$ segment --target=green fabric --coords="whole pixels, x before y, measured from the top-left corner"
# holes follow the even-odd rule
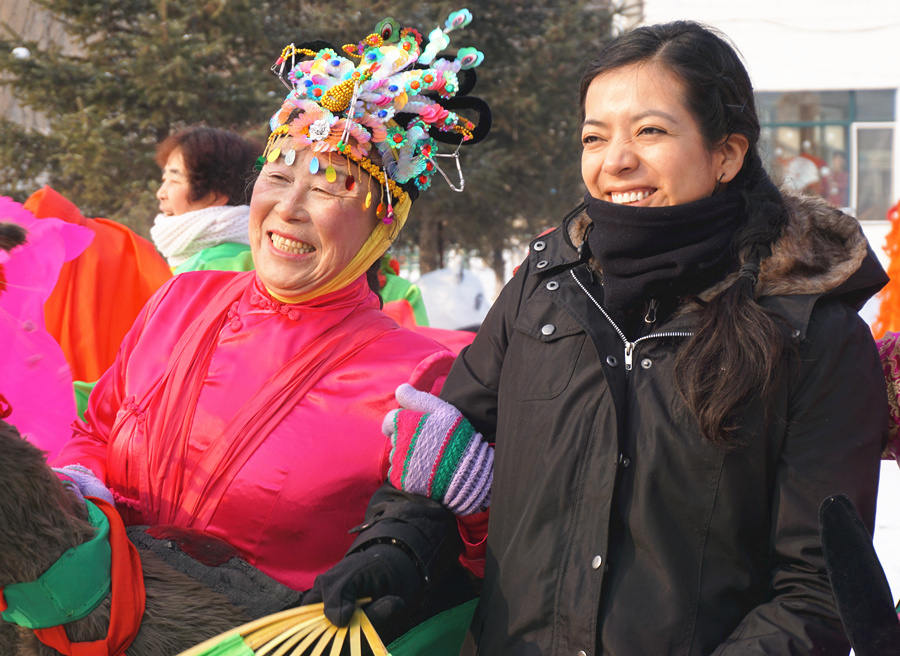
[[[249,245],[229,242],[225,242],[202,250],[194,255],[174,269],[175,274],[191,271],[206,270],[239,271],[249,271],[255,269]]]
[[[109,540],[109,522],[103,512],[89,500],[85,500],[90,522],[97,530],[96,535],[89,541],[65,551],[55,563],[34,581],[8,585],[2,591],[8,607],[2,614],[3,620],[31,629],[53,627],[84,618],[99,605],[110,591],[111,551]]]
[[[240,634],[234,634],[225,640],[202,652],[201,656],[253,656],[254,652],[244,641]]]
[[[392,301],[405,300],[410,303],[417,325],[422,326],[428,326],[429,324],[425,306],[420,289],[415,285],[404,279],[392,273],[383,272],[386,279],[386,285],[380,290],[379,294],[385,303]]]
[[[415,627],[387,646],[391,656],[419,656],[425,654],[429,656],[458,656],[478,602],[477,598],[438,614]]]
[[[431,498],[439,501],[443,499],[451,483],[458,466],[475,432],[471,424],[462,416],[460,421],[442,455],[432,484]]]
[[[90,382],[82,381],[73,381],[73,386],[75,395],[76,407],[78,415],[84,421],[84,414],[87,407],[90,394],[97,382],[97,381]]]

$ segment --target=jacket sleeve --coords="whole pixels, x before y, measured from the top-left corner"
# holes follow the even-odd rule
[[[400,491],[386,483],[372,498],[362,529],[351,551],[363,548],[374,541],[398,540],[413,554],[426,575],[438,565],[444,567],[448,546],[452,545],[454,559],[458,557],[466,568],[478,576],[482,576],[487,527],[487,512],[456,518],[449,511],[430,499]],[[505,287],[489,312],[472,344],[461,352],[443,385],[440,396],[458,408],[488,440],[493,441],[497,403],[496,392],[507,336],[506,330],[511,321],[507,315],[515,311],[521,291],[523,274],[521,270]],[[452,531],[452,538],[447,534],[448,526],[457,530]],[[414,385],[420,389],[428,386]]]
[[[815,307],[806,338],[798,348],[797,365],[791,372],[786,434],[774,474],[771,502],[771,600],[750,611],[726,641],[715,651],[714,655],[810,653],[823,654],[848,654],[849,648],[835,605],[827,574],[818,527],[818,507],[828,495],[845,493],[857,507],[871,535],[873,530],[881,448],[887,434],[887,400],[878,354],[868,328],[853,310],[836,302],[822,302]]]
[[[140,339],[147,321],[158,301],[172,285],[171,278],[144,306],[123,339],[113,363],[100,378],[90,393],[83,420],[78,418],[73,424],[73,435],[53,461],[53,465],[59,467],[71,464],[80,464],[91,469],[96,476],[106,483],[106,468],[108,440],[122,402],[129,359],[132,351]]]
[[[386,482],[374,493],[367,507],[365,522],[357,528],[358,534],[348,553],[359,551],[378,543],[393,543],[403,549],[413,558],[426,581],[455,560],[459,552],[458,538],[453,514],[436,501],[426,497],[399,490]]]
[[[501,372],[509,339],[523,297],[528,265],[527,260],[518,270],[515,276],[503,289],[479,329],[477,336],[469,346],[462,350],[455,362],[442,389],[440,396],[458,409],[486,439],[493,442],[496,430],[497,414],[497,398]]]

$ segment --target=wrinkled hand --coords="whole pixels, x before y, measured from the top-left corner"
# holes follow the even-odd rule
[[[408,384],[403,384],[396,389],[396,398],[401,407],[388,413],[383,420],[382,431],[392,441],[388,481],[398,489],[436,499],[456,514],[462,516],[478,512],[488,506],[492,481],[493,449],[473,427],[457,408],[434,395],[420,391]]]
[[[114,500],[111,492],[97,476],[89,469],[81,465],[75,464],[65,466],[61,468],[52,468],[60,479],[83,503],[86,496],[97,497],[114,505]]]
[[[403,548],[390,544],[378,543],[360,551],[349,554],[327,571],[317,577],[311,590],[305,594],[302,601],[304,605],[323,601],[325,616],[336,626],[347,626],[356,607],[357,599],[368,597],[373,600],[365,608],[365,612],[380,634],[400,615],[411,611],[420,601],[425,584],[416,564]]]

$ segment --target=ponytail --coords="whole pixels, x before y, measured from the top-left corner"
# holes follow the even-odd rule
[[[744,168],[731,184],[742,185],[748,219],[744,227],[736,234],[734,244],[741,266],[731,285],[707,302],[700,312],[699,324],[692,337],[679,352],[675,364],[676,383],[683,398],[699,424],[702,435],[713,442],[728,443],[738,429],[737,412],[755,395],[759,395],[767,408],[780,370],[780,362],[789,342],[784,325],[757,303],[755,290],[761,261],[771,253],[771,245],[778,237],[787,221],[787,211],[780,193],[765,172],[756,150],[749,152]]]

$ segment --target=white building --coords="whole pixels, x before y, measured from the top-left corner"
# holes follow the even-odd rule
[[[702,0],[644,0],[642,22],[651,23],[687,18],[710,24],[725,33],[742,53],[755,88],[763,133],[761,143],[769,169],[797,187],[817,191],[853,213],[862,221],[882,221],[900,194],[900,150],[895,146],[900,82],[900,3],[893,0],[732,0],[713,4]]]
[[[761,148],[768,169],[788,185],[819,193],[859,218],[871,243],[880,254],[889,227],[885,213],[900,197],[900,151],[897,128],[900,111],[900,2],[893,0],[734,0],[712,3],[702,0],[643,0],[641,22],[648,24],[688,18],[713,26],[726,34],[742,55],[754,85],[762,127]],[[870,303],[861,314],[870,322],[875,318],[876,304]]]

